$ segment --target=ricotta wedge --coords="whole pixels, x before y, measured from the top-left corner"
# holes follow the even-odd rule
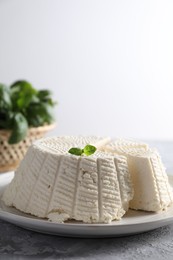
[[[162,210],[166,210],[173,202],[173,195],[172,190],[169,183],[167,175],[160,156],[158,152],[149,148],[148,145],[141,143],[137,143],[132,141],[118,140],[107,145],[103,150],[111,152],[114,154],[124,155],[127,159],[129,170],[131,176],[134,189],[134,196],[130,203],[130,208],[138,210],[152,211],[156,212]]]

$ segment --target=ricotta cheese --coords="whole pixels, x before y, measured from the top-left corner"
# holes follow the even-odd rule
[[[22,211],[43,218],[47,218],[51,221],[59,222],[63,222],[70,219],[74,219],[88,223],[108,223],[115,219],[120,219],[129,208],[129,202],[133,197],[133,189],[127,163],[126,157],[119,155],[113,155],[105,152],[97,151],[91,156],[77,156],[69,154],[68,151],[71,147],[82,147],[88,144],[92,144],[99,148],[106,145],[110,139],[108,138],[86,137],[66,137],[45,138],[36,142],[31,146],[17,170],[14,178],[3,194],[3,200],[6,205],[13,206]]]
[[[169,184],[167,175],[160,156],[156,150],[151,150],[147,144],[130,140],[119,139],[111,142],[110,138],[104,138],[91,136],[85,137],[62,136],[60,137],[51,137],[38,140],[30,147],[16,172],[12,181],[5,191],[2,198],[5,204],[9,206],[13,206],[24,212],[59,223],[72,219],[89,223],[109,223],[113,220],[119,220],[125,214],[129,207],[136,210],[156,211],[165,210],[173,203],[173,195],[172,190]],[[83,148],[87,144],[92,144],[98,148],[96,152],[90,156],[77,156],[68,153],[68,150],[73,147]]]

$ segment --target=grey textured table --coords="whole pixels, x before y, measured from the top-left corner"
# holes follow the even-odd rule
[[[156,259],[173,259],[173,224],[156,230],[141,234],[127,237],[115,238],[89,239],[73,238],[69,238],[47,235],[25,230],[16,226],[0,220],[0,259],[78,259],[105,259],[109,260],[114,259],[126,260]],[[160,152],[169,174],[173,173],[173,142],[151,142]]]

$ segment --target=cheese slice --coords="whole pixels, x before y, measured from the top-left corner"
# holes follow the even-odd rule
[[[134,189],[134,196],[130,203],[130,208],[140,210],[152,211],[156,212],[162,210],[166,210],[173,202],[173,195],[172,190],[169,184],[168,177],[167,175],[159,154],[156,150],[151,149],[146,145],[142,143],[138,143],[131,141],[124,141],[118,140],[107,145],[104,149],[109,151],[115,154],[126,156],[128,163],[128,165],[131,176]]]
[[[63,137],[58,137],[41,139],[33,144],[29,149],[25,157],[17,170],[14,178],[3,194],[3,200],[7,206],[13,206],[22,211],[39,217],[46,218],[52,221],[61,222],[71,219],[82,221],[88,223],[108,223],[115,219],[120,219],[129,208],[129,202],[133,196],[133,190],[127,163],[126,157],[103,152],[97,150],[92,156],[77,156],[69,154],[68,151],[71,147],[83,147],[87,144],[92,144],[100,148],[108,142],[110,138],[84,137],[72,137],[67,136]]]
[[[129,155],[128,161],[129,163],[129,169],[132,174],[132,181],[134,185],[135,193],[134,197],[129,206],[133,209],[139,209],[149,211],[154,211],[156,212],[162,210],[166,210],[173,202],[173,195],[172,190],[169,184],[168,178],[160,156],[157,151],[148,151],[136,156],[134,155]]]

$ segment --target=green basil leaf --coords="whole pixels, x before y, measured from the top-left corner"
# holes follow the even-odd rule
[[[52,106],[52,107],[56,105],[58,103],[54,101],[53,101],[51,97],[52,93],[51,91],[47,90],[40,90],[38,93],[38,99],[39,97],[40,101],[44,101],[43,102],[48,104]]]
[[[88,156],[93,154],[96,150],[96,147],[88,144],[89,145],[86,145],[83,149],[79,148],[74,148],[76,147],[71,148],[68,152],[72,154],[77,155],[79,156],[84,154]]]
[[[26,114],[27,112],[27,117],[29,125],[33,126],[37,126],[42,125],[45,123],[51,124],[54,120],[52,108],[50,105],[43,102],[41,103],[35,103],[29,106],[27,109]]]
[[[9,144],[14,144],[19,142],[24,139],[27,133],[28,128],[28,124],[27,121],[24,116],[20,113],[16,113],[13,118],[13,127],[11,135],[8,140]]]
[[[0,129],[10,129],[10,128],[12,124],[13,114],[14,116],[13,112],[10,111],[6,109],[7,110],[1,109],[0,112]]]
[[[31,105],[27,108],[26,113],[27,121],[28,119],[28,124],[31,126],[36,127],[40,126],[44,124],[44,111],[40,105],[39,103],[35,103]]]
[[[11,92],[11,97],[13,104],[14,109],[19,111],[26,108],[29,105],[33,98],[37,93],[36,89],[34,89],[30,83],[26,81],[22,80],[23,81],[18,81],[12,84],[10,88]]]
[[[0,110],[5,109],[11,109],[12,105],[10,95],[9,89],[4,84],[0,84]]]
[[[89,144],[85,146],[83,150],[85,155],[87,155],[88,156],[93,154],[94,152],[95,154],[96,148],[96,147],[92,145],[89,145]]]
[[[0,129],[7,129],[8,127],[8,114],[5,112],[1,110],[0,113]]]
[[[30,105],[32,105],[34,103],[40,103],[40,99],[35,95],[33,95],[31,101],[30,100]]]
[[[52,106],[51,106],[47,103],[42,103],[42,107],[44,111],[44,121],[49,124],[53,122],[54,121],[53,110]]]
[[[49,90],[42,90],[38,91],[38,94],[37,94],[39,98],[39,99],[43,100],[49,98],[50,98],[50,97],[52,94],[53,93]]]
[[[78,148],[73,148],[69,149],[68,153],[79,156],[82,155],[83,151],[82,149]]]

